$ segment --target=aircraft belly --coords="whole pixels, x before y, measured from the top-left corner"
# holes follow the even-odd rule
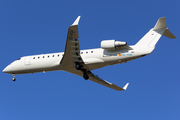
[[[103,63],[105,62],[101,59],[97,58],[87,58],[83,60],[85,64],[89,64],[98,63]]]
[[[125,57],[113,56],[115,57],[103,58],[102,62],[103,61],[105,62],[97,63],[86,64],[90,70],[92,70],[104,67],[110,65],[118,64],[125,63],[132,60],[142,57],[143,56],[138,56],[140,55],[137,56]]]
[[[115,61],[112,61],[110,62],[99,63],[87,64],[87,65],[90,70],[92,70],[104,67],[110,65],[117,64],[119,62]]]

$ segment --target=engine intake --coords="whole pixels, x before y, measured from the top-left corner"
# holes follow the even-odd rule
[[[125,45],[127,45],[127,42],[120,41],[112,40],[105,40],[101,41],[101,48],[104,49],[116,49]]]

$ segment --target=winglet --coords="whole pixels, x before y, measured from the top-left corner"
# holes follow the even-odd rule
[[[123,88],[125,90],[126,90],[129,84],[128,82]]]
[[[77,25],[78,25],[79,21],[81,16],[78,16],[77,18],[72,25],[72,26]]]

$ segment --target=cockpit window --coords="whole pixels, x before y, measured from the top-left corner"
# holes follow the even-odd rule
[[[20,58],[16,59],[18,60],[22,59]]]

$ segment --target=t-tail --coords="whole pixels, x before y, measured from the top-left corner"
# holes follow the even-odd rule
[[[155,28],[153,28],[140,39],[135,45],[137,47],[145,47],[154,48],[156,44],[162,35],[166,36],[167,37],[172,39],[176,38],[169,30],[166,25],[165,17],[161,17],[163,18],[159,18],[159,19],[154,27]]]

